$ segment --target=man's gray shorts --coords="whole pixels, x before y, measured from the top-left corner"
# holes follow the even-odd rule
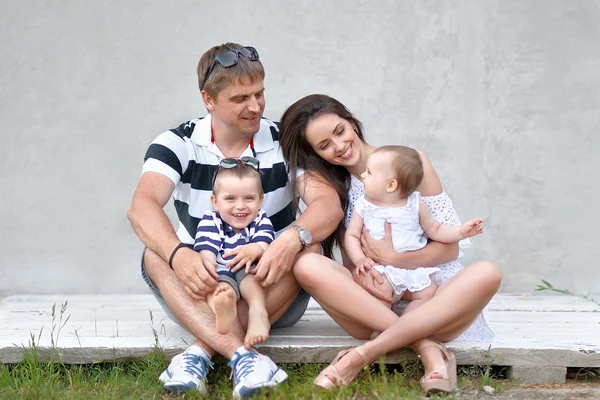
[[[293,326],[300,320],[307,308],[310,296],[304,289],[300,288],[299,293],[290,306],[280,318],[276,322],[272,324],[271,329],[287,328]],[[155,286],[150,279],[146,271],[144,263],[145,248],[141,258],[141,273],[144,280],[151,290],[156,299],[163,309],[169,318],[181,326],[181,325],[169,309],[159,290]]]

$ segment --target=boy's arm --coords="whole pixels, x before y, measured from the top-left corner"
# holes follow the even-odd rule
[[[260,258],[269,245],[273,240],[275,235],[272,223],[263,210],[261,209],[255,224],[253,233],[250,238],[250,243],[236,248],[224,254],[224,258],[235,257],[227,263],[227,267],[233,272],[245,267],[246,273],[250,272],[253,263]]]
[[[215,253],[209,250],[202,250],[198,253],[204,258],[206,263],[213,266],[216,270],[217,261],[217,257]]]

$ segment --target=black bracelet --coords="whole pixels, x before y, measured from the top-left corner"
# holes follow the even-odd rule
[[[183,247],[188,247],[189,249],[189,245],[185,243],[179,243],[174,249],[170,255],[168,263],[171,269],[173,269],[172,262],[175,255],[177,251]]]

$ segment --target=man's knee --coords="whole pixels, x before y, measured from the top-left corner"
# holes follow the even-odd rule
[[[150,280],[155,287],[162,291],[163,287],[164,280],[170,277],[176,279],[175,275],[173,271],[163,259],[157,254],[150,249],[146,248],[144,252],[143,259],[144,266],[147,275]]]

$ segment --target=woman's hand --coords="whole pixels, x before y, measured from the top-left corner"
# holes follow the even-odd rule
[[[391,224],[387,221],[384,223],[385,233],[382,239],[376,240],[371,237],[367,229],[363,228],[361,236],[361,246],[364,253],[367,257],[373,260],[380,265],[393,265],[392,261],[396,253],[393,247],[391,228]]]
[[[386,302],[392,304],[393,300],[389,295],[385,293],[381,290],[381,286],[384,282],[384,277],[378,272],[374,269],[370,269],[366,274],[358,276],[355,274],[353,274],[354,281],[358,284],[364,289],[372,295],[378,299]]]

